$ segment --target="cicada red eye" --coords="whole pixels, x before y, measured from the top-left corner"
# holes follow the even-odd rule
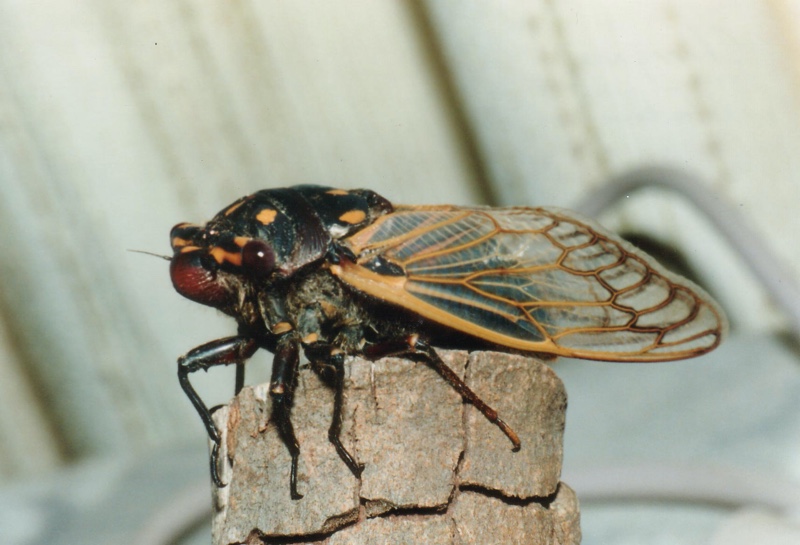
[[[264,278],[270,275],[275,269],[275,253],[272,247],[268,244],[260,240],[252,239],[247,242],[242,249],[241,253],[242,257],[242,266],[248,274],[256,278]]]
[[[228,304],[232,297],[232,293],[225,282],[220,279],[216,271],[204,266],[202,250],[198,249],[190,250],[176,253],[170,262],[170,273],[173,285],[178,293],[191,300],[209,306],[220,308]]]

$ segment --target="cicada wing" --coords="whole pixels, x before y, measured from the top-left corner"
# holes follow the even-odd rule
[[[718,346],[728,326],[724,314],[708,294],[690,281],[668,272],[651,257],[596,224],[573,213],[553,208],[510,208],[400,207],[344,241],[357,257],[356,263],[343,263],[333,271],[357,289],[406,308],[422,316],[480,338],[515,349],[602,360],[627,361],[669,360],[697,356]]]

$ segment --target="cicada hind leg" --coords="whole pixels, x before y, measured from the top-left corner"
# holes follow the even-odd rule
[[[445,363],[431,346],[417,335],[410,335],[400,338],[376,343],[365,348],[364,355],[369,359],[376,360],[383,357],[396,356],[402,356],[425,362],[440,374],[462,397],[465,401],[471,404],[483,414],[485,418],[494,424],[506,435],[513,445],[512,451],[518,451],[521,447],[521,441],[515,431],[504,421],[500,418],[496,410],[487,404],[449,367]]]
[[[208,434],[213,444],[210,459],[211,476],[215,485],[220,488],[225,486],[220,477],[218,467],[218,461],[221,437],[212,417],[211,412],[192,386],[189,380],[189,374],[201,369],[206,370],[214,366],[236,364],[237,368],[236,379],[236,394],[240,390],[244,381],[244,362],[254,354],[258,347],[256,341],[251,338],[243,336],[233,336],[209,342],[197,347],[178,359],[178,373],[179,381],[185,393],[197,411],[206,428]]]

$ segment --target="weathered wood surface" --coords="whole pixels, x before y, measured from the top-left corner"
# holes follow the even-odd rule
[[[393,357],[374,362],[356,359],[348,363],[342,442],[365,468],[360,480],[354,477],[327,439],[334,395],[309,368],[300,372],[292,419],[300,443],[299,490],[305,497],[294,502],[289,495],[290,456],[271,421],[267,384],[244,389],[231,404],[214,415],[223,432],[224,458],[233,462],[223,467],[223,479],[229,484],[215,493],[214,545],[273,543],[292,535],[293,543],[361,544],[382,543],[483,543],[570,544],[580,542],[578,506],[574,493],[560,481],[566,393],[561,382],[551,369],[536,359],[497,353],[440,352],[443,358],[487,402],[494,407],[522,439],[522,450],[513,453],[508,438],[471,406],[463,403],[459,395],[428,366]]]

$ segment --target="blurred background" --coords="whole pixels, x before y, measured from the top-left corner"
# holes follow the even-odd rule
[[[717,297],[732,319],[731,336],[719,350],[698,360],[666,364],[628,365],[563,360],[555,365],[570,395],[563,479],[579,493],[585,544],[800,543],[800,359],[798,350],[800,243],[800,4],[787,0],[686,0],[368,1],[40,1],[0,1],[0,543],[208,544],[210,507],[205,431],[176,380],[176,358],[198,344],[234,333],[233,322],[174,293],[164,261],[128,249],[168,254],[168,230],[179,221],[203,222],[236,198],[259,189],[304,183],[372,188],[396,203],[555,205],[588,212],[695,279]],[[193,379],[209,404],[224,402],[232,395],[233,372],[217,369]],[[250,383],[268,378],[269,356],[260,354],[247,366]]]

